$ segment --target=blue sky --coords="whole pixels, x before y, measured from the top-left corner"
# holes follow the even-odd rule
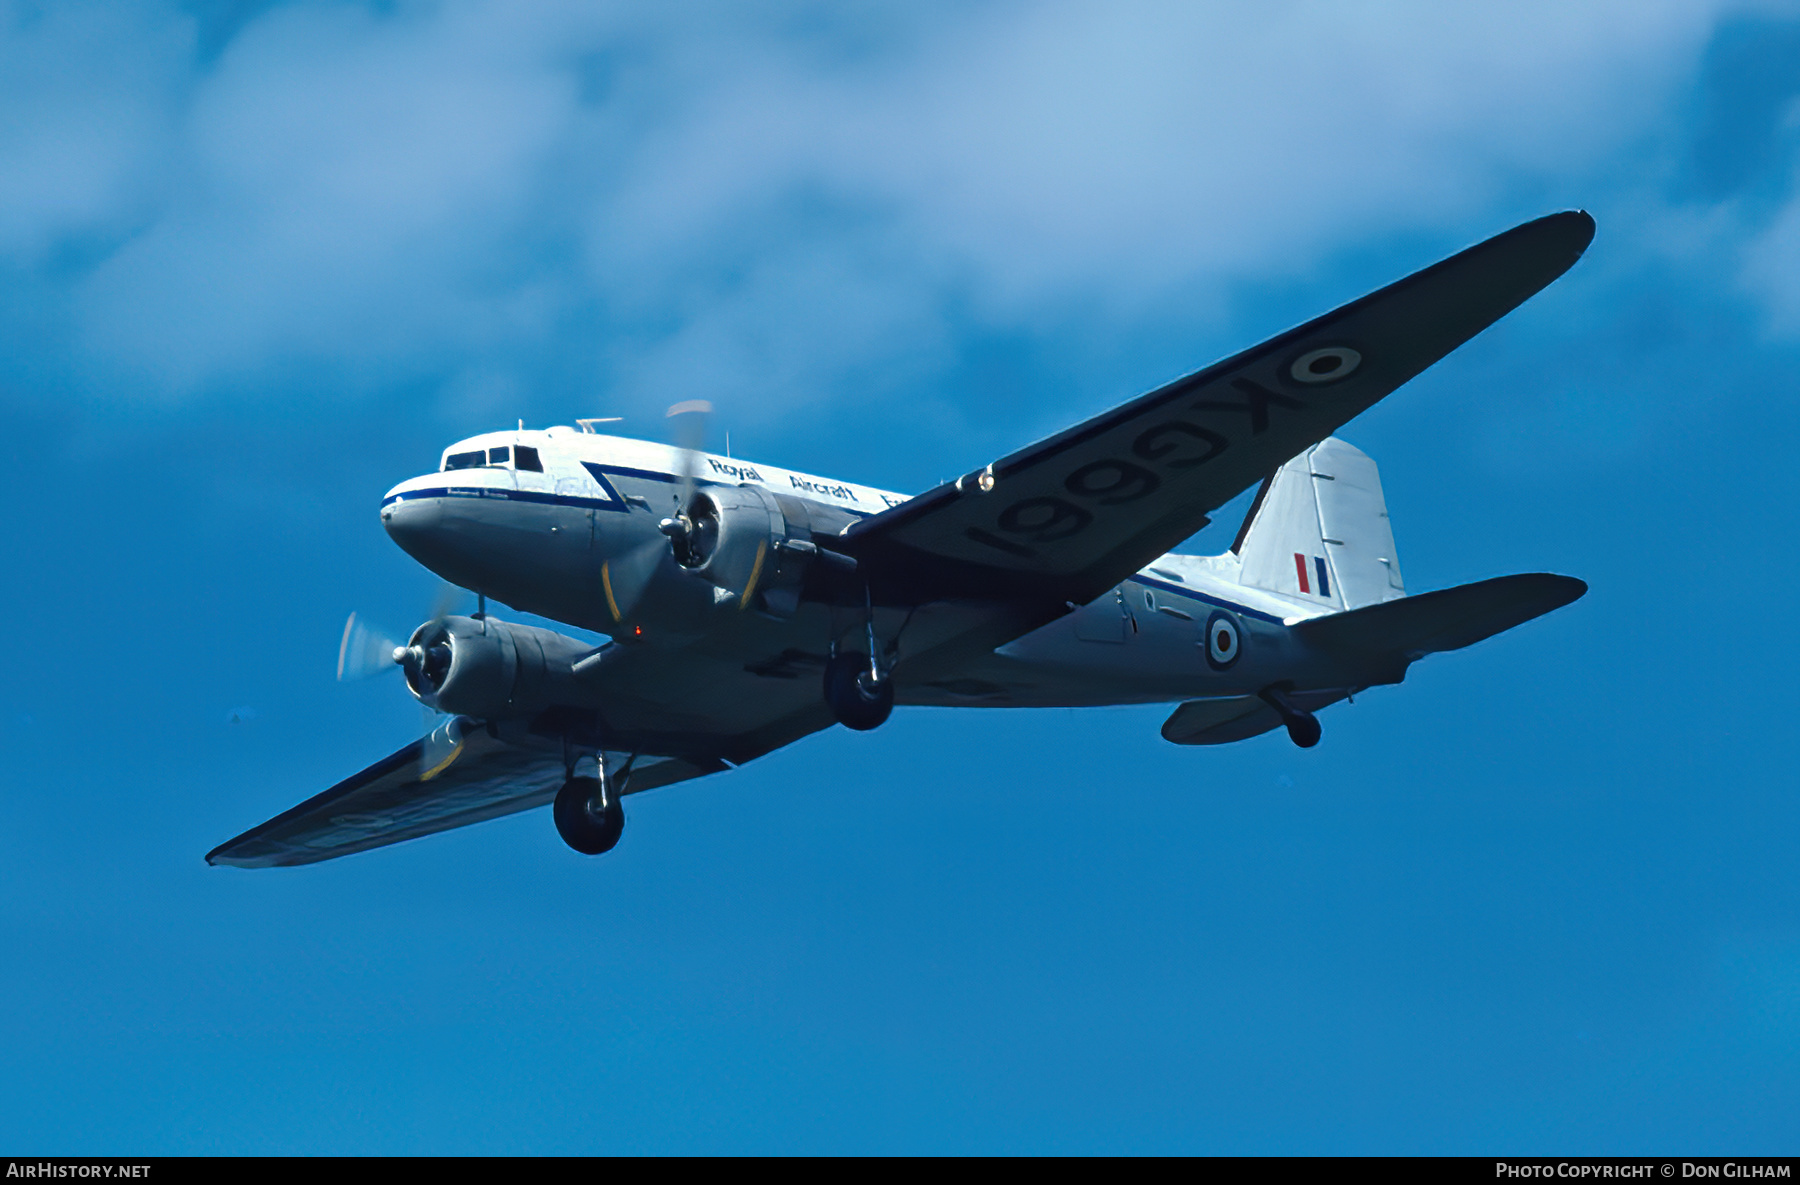
[[[0,1],[0,385],[10,659],[2,682],[0,1147],[23,1152],[1791,1152],[1800,1123],[1800,811],[1792,769],[1795,553],[1785,540],[1800,401],[1800,10],[1790,4],[960,5],[40,4]],[[1163,743],[1160,710],[902,712],[873,735],[833,730],[725,776],[634,799],[624,843],[600,861],[572,855],[541,811],[305,870],[247,873],[202,865],[205,850],[409,741],[420,717],[397,683],[335,684],[335,643],[351,608],[404,626],[430,606],[435,586],[378,528],[379,495],[470,432],[615,413],[649,436],[672,401],[710,398],[739,455],[907,491],[925,488],[1543,212],[1590,209],[1600,234],[1567,278],[1344,430],[1380,462],[1409,585],[1419,591],[1513,571],[1567,571],[1593,585],[1577,605],[1326,712],[1324,744],[1302,753],[1277,734],[1213,751]],[[1190,549],[1223,551],[1236,524],[1225,517]]]

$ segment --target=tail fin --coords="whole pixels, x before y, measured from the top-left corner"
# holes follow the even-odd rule
[[[1329,438],[1288,461],[1265,481],[1233,547],[1243,561],[1239,579],[1243,584],[1341,609],[1353,609],[1406,596],[1376,463],[1364,453],[1338,438]]]

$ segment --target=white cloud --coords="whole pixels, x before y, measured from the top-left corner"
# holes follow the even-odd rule
[[[506,248],[535,201],[541,170],[572,103],[570,82],[473,19],[381,20],[348,8],[282,10],[249,28],[198,90],[184,120],[181,180],[171,188],[163,219],[98,269],[88,285],[89,342],[103,353],[131,357],[176,388],[199,385],[215,375],[249,372],[291,356],[322,357],[381,370],[531,330],[506,314],[511,285],[484,283],[485,273],[507,272]]]
[[[1795,160],[1789,199],[1762,229],[1742,246],[1743,278],[1746,288],[1763,303],[1765,327],[1771,335],[1781,338],[1800,338],[1800,160]],[[1789,130],[1800,129],[1800,101],[1789,106],[1784,122]]]
[[[1520,5],[1484,12],[1423,5],[1035,6],[989,10],[906,58],[852,73],[796,76],[752,68],[728,79],[637,173],[632,210],[663,208],[671,194],[683,213],[681,235],[789,186],[808,184],[890,211],[924,251],[945,254],[1006,309],[1079,288],[1150,295],[1201,273],[1228,276],[1284,259],[1297,268],[1354,229],[1460,224],[1524,173],[1587,173],[1657,123],[1709,30],[1709,12],[1694,4]]]
[[[149,213],[145,207],[168,155],[192,44],[192,29],[186,21],[155,9],[75,2],[33,6],[13,1],[0,3],[0,259],[18,266],[41,266],[68,240],[121,235]]]
[[[1602,175],[1664,120],[1710,34],[1713,8],[1665,1],[1624,4],[1141,5],[1005,4],[895,14],[795,5],[769,12],[648,6],[597,16],[589,5],[405,4],[377,12],[336,4],[282,6],[251,21],[210,68],[195,66],[186,22],[97,8],[10,26],[2,60],[63,63],[16,75],[5,95],[26,130],[0,141],[18,196],[0,215],[0,251],[37,261],[84,227],[126,225],[137,232],[72,290],[89,376],[125,373],[164,397],[273,375],[298,362],[340,373],[357,389],[461,371],[513,374],[529,354],[590,347],[629,399],[728,381],[771,400],[813,398],[847,376],[885,367],[923,375],[952,354],[943,309],[953,300],[999,328],[1048,333],[1077,319],[1136,319],[1173,298],[1271,276],[1303,277],[1344,246],[1420,230],[1478,237],[1518,190],[1553,192]]]

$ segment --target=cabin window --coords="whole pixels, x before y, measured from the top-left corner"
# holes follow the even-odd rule
[[[500,446],[488,449],[488,464],[503,466],[509,464],[509,446]]]
[[[544,472],[537,448],[528,446],[517,446],[515,452],[515,462],[517,470],[536,472]]]
[[[467,452],[451,454],[446,457],[444,465],[444,471],[481,467],[487,463],[487,454],[481,449]]]

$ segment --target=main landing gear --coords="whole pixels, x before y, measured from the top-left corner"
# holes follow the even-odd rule
[[[890,671],[883,671],[870,591],[865,587],[865,626],[868,648],[867,657],[851,653],[839,653],[835,639],[824,670],[823,694],[837,721],[854,730],[867,731],[880,726],[891,714],[894,697],[891,663],[893,651],[889,649]]]
[[[887,720],[892,711],[894,695],[892,678],[878,677],[870,660],[865,656],[845,653],[833,655],[826,663],[823,684],[824,698],[838,721],[853,730],[866,731],[876,728]]]
[[[603,757],[601,757],[601,777],[569,776],[557,794],[553,808],[555,825],[563,840],[576,851],[588,855],[596,855],[611,850],[621,838],[624,822],[624,815],[618,790],[605,775]]]
[[[1281,688],[1272,686],[1259,693],[1259,697],[1280,715],[1292,741],[1299,747],[1308,748],[1315,746],[1321,738],[1322,728],[1314,715],[1294,705]]]

